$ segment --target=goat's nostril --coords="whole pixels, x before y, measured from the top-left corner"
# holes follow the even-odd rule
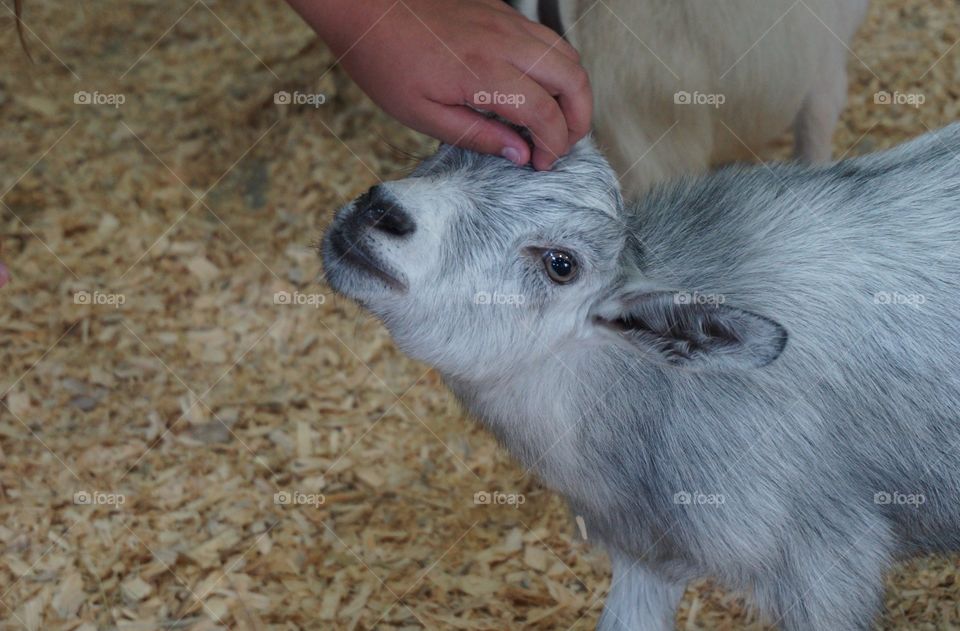
[[[365,219],[371,228],[399,237],[409,235],[415,231],[415,224],[411,216],[403,209],[394,203],[376,199],[364,212]]]
[[[412,217],[390,194],[384,187],[378,185],[373,187],[355,202],[354,219],[355,225],[363,225],[390,235],[400,237],[408,235],[415,231],[416,226]]]
[[[374,219],[371,227],[395,236],[405,236],[415,232],[415,224],[407,213],[401,209],[393,207],[391,208],[379,208],[374,210]]]

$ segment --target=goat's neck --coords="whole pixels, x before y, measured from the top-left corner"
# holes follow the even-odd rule
[[[631,402],[644,388],[642,370],[635,366],[628,374],[616,358],[581,354],[555,357],[534,367],[524,366],[497,377],[478,381],[447,379],[448,385],[473,416],[490,429],[518,461],[526,473],[534,473],[549,487],[568,496],[578,497],[595,492],[596,482],[591,479],[606,467],[620,467],[621,463],[605,462],[610,454],[618,453],[616,447],[607,441],[631,441],[635,457],[644,444],[644,426],[650,427],[664,410],[629,405],[624,393],[632,392]]]
[[[447,384],[472,415],[491,431],[519,462],[527,473],[534,473],[548,485],[559,490],[562,483],[560,479],[579,466],[578,458],[572,447],[577,437],[576,424],[578,420],[577,408],[571,390],[562,386],[571,379],[553,373],[558,369],[559,362],[549,362],[542,365],[516,368],[498,376],[476,381],[454,378],[447,378]]]
[[[502,445],[518,460],[524,477],[532,473],[549,488],[565,497],[574,513],[584,518],[592,540],[618,546],[618,519],[627,514],[632,515],[630,535],[646,543],[645,550],[657,539],[649,533],[659,532],[647,524],[652,512],[636,508],[649,506],[643,497],[636,497],[637,490],[649,487],[637,484],[635,480],[653,477],[644,432],[632,429],[651,420],[645,416],[626,419],[620,415],[626,411],[622,401],[598,400],[611,394],[603,389],[596,390],[592,399],[585,400],[583,394],[586,386],[556,388],[548,392],[539,390],[536,382],[543,377],[543,372],[529,371],[481,389],[470,383],[448,381],[448,385],[474,416],[497,436]],[[632,381],[628,387],[641,391]]]

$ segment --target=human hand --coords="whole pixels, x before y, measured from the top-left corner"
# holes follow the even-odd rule
[[[547,169],[589,131],[592,112],[592,97],[589,80],[576,51],[549,28],[529,20],[500,0],[325,0],[287,0],[332,48],[347,72],[380,107],[402,123],[445,142],[485,153],[501,155],[520,165],[531,161],[537,170]],[[487,117],[472,108],[493,112],[506,120],[530,130],[534,146],[532,154],[526,141],[507,124]]]

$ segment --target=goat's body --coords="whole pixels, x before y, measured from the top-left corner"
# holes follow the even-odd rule
[[[590,536],[608,545],[617,571],[603,628],[666,629],[665,612],[689,577],[712,575],[733,587],[752,592],[759,606],[792,631],[867,629],[880,603],[883,573],[900,554],[960,549],[960,210],[960,125],[884,153],[820,168],[788,166],[739,168],[656,190],[625,218],[643,251],[632,253],[643,275],[771,316],[791,333],[782,357],[763,370],[714,373],[638,366],[635,358],[614,348],[572,344],[551,349],[558,361],[546,365],[505,367],[502,379],[481,384],[449,381],[454,391],[515,455],[584,516]],[[658,579],[637,578],[639,560]]]
[[[704,2],[695,0],[610,0],[599,4],[592,0],[558,0],[569,40],[579,49],[595,93],[595,128],[600,144],[622,178],[625,191],[634,198],[658,182],[682,175],[705,172],[711,166],[754,157],[793,125],[798,157],[812,161],[829,160],[833,130],[847,97],[846,63],[848,46],[866,11],[868,0],[785,0]],[[723,96],[724,102],[718,106],[676,103],[677,93]],[[536,2],[520,2],[518,8],[536,18]]]

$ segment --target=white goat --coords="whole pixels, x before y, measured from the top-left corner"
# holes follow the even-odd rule
[[[594,127],[600,146],[621,177],[625,191],[631,198],[646,191],[653,183],[681,175],[702,173],[712,166],[759,156],[767,144],[794,126],[796,157],[810,162],[830,159],[834,127],[847,99],[847,48],[866,11],[869,0],[549,0],[557,2],[566,36],[579,51],[595,92]],[[512,3],[532,19],[538,19],[537,0],[522,0]]]

